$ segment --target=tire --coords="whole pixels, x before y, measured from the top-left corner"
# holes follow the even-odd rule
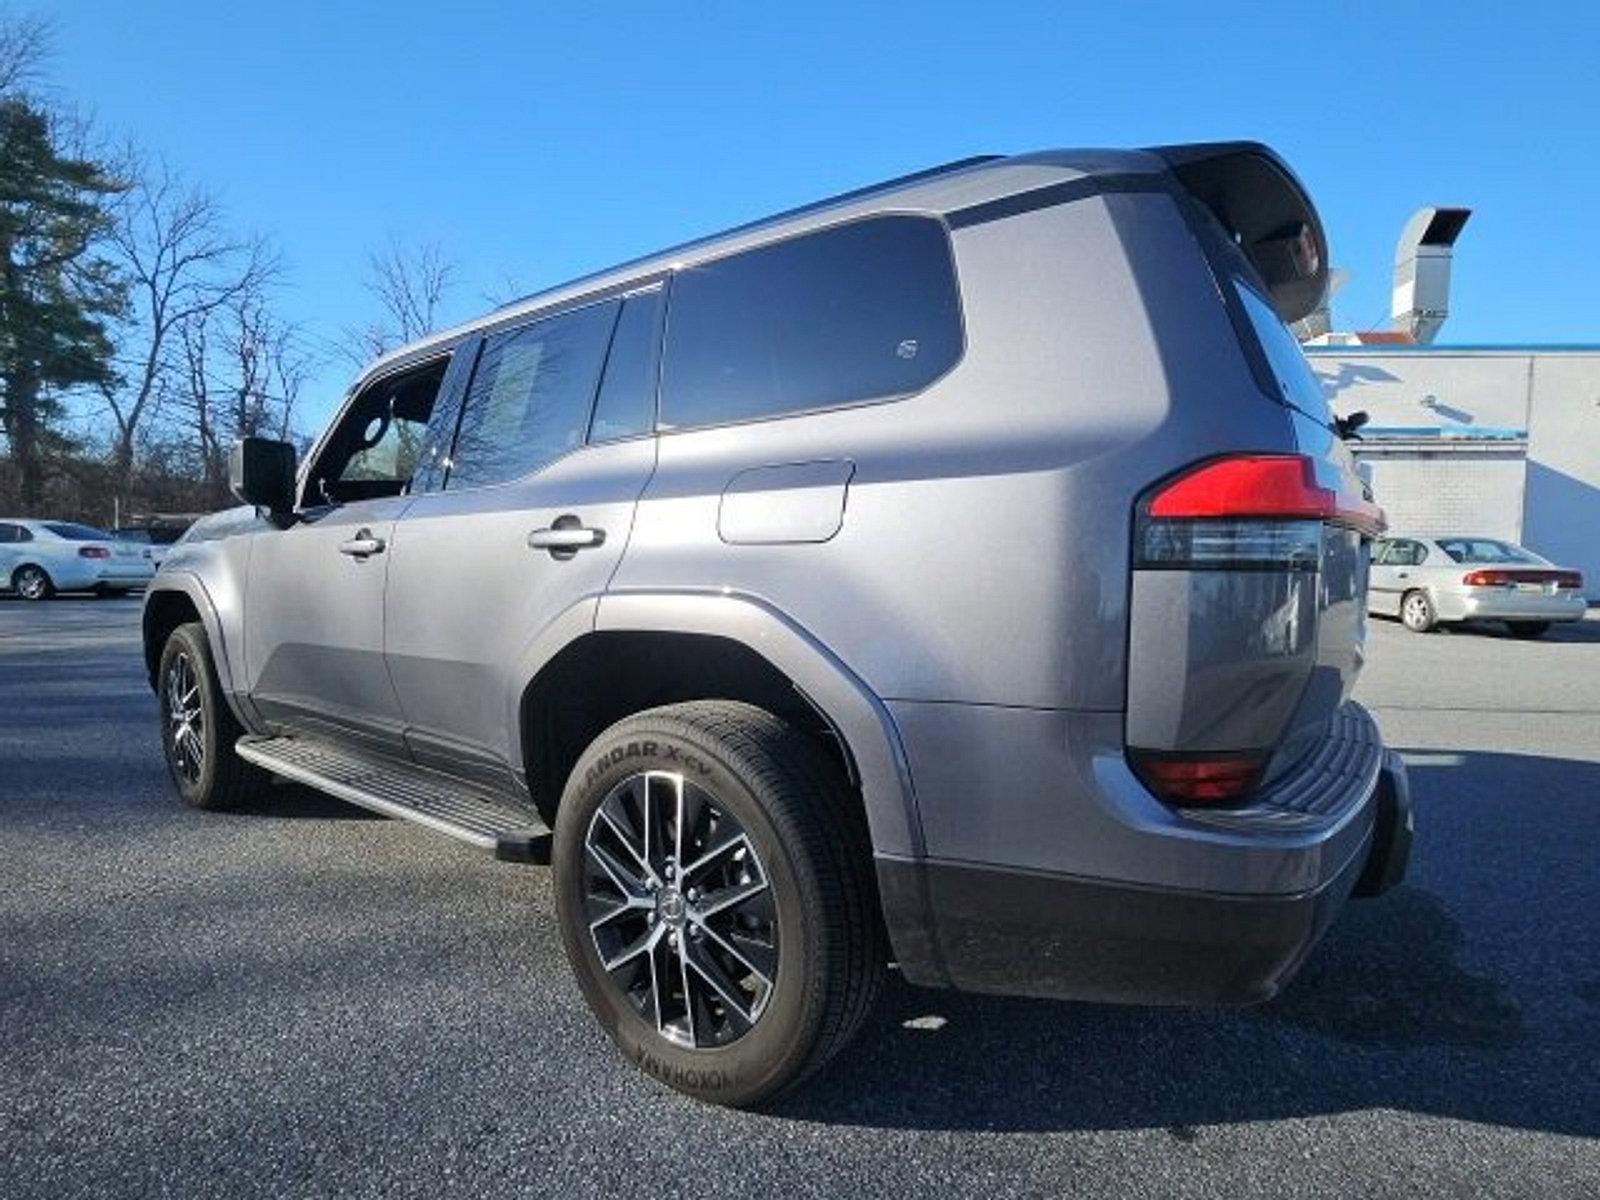
[[[12,587],[23,599],[34,601],[46,600],[53,596],[56,590],[50,575],[43,567],[36,564],[26,564],[17,568],[12,577]]]
[[[800,1082],[825,1064],[855,1033],[882,988],[888,958],[864,813],[835,764],[803,734],[760,708],[732,701],[697,701],[648,710],[615,724],[590,744],[572,773],[558,808],[553,851],[558,918],[569,960],[592,1011],[625,1055],[647,1073],[693,1098],[731,1107],[751,1107]],[[689,847],[674,848],[680,795]],[[653,844],[644,842],[645,814],[652,815]]]
[[[1414,590],[1406,593],[1401,600],[1401,619],[1405,626],[1414,632],[1425,633],[1432,631],[1438,624],[1437,614],[1431,599],[1425,591]]]
[[[1543,637],[1549,628],[1550,623],[1543,621],[1512,621],[1507,624],[1512,637],[1531,640]]]
[[[269,773],[239,758],[233,746],[243,733],[222,692],[202,623],[192,622],[176,627],[163,647],[157,677],[162,746],[169,773],[182,801],[193,807],[210,811],[242,807],[257,799],[271,778]]]

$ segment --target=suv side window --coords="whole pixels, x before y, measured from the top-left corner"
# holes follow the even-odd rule
[[[430,416],[450,363],[448,354],[423,365],[379,378],[366,386],[344,413],[321,450],[307,480],[306,504],[329,504],[405,494],[419,463]]]
[[[601,442],[648,433],[654,424],[662,293],[660,286],[625,297],[612,339],[589,431],[589,442]]]
[[[948,236],[941,221],[908,215],[876,217],[823,229],[682,270],[673,279],[661,385],[661,426],[679,428],[743,421],[900,396],[921,390],[947,371],[962,354],[963,336],[958,291]]]
[[[598,382],[620,303],[616,300],[597,303],[489,337],[485,343],[466,396],[446,486],[448,490],[499,483],[525,476],[584,443]]]

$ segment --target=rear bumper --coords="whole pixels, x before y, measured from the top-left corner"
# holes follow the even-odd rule
[[[978,991],[1137,1004],[1239,1004],[1269,999],[1291,978],[1350,894],[1377,895],[1403,879],[1410,849],[1411,815],[1404,768],[1399,759],[1379,746],[1374,770],[1362,773],[1315,825],[1288,811],[1278,820],[1296,828],[1295,850],[1286,849],[1279,830],[1261,829],[1259,854],[1315,856],[1319,866],[1312,886],[1271,892],[1183,887],[1057,873],[1000,864],[879,858],[879,888],[902,973],[915,983]],[[1244,882],[1252,847],[1235,842]],[[1158,858],[1164,850],[1157,838],[1149,849]],[[1231,829],[1238,835],[1247,813]]]
[[[1441,620],[1519,620],[1561,622],[1583,620],[1587,610],[1587,600],[1582,594],[1554,595],[1515,592],[1502,589],[1484,589],[1471,591],[1444,592],[1439,595],[1438,608]]]

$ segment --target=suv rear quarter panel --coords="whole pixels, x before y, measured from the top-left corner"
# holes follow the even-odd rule
[[[667,433],[615,589],[719,587],[760,597],[830,647],[882,698],[1114,712],[1123,708],[1129,526],[1134,497],[1155,478],[1215,448],[1293,448],[1285,411],[1254,386],[1204,258],[1170,197],[1154,193],[1096,197],[954,231],[953,243],[964,312],[967,352],[953,370],[919,395],[904,400],[722,427]],[[718,506],[731,481],[753,467],[824,461],[853,463],[842,527],[822,542],[731,545],[718,536]]]

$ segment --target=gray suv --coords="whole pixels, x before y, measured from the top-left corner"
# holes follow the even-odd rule
[[[594,1013],[631,1060],[672,1087],[719,1104],[753,1105],[818,1069],[859,1027],[892,964],[913,984],[1115,1002],[1197,1004],[1263,1001],[1285,985],[1347,895],[1379,893],[1403,875],[1412,827],[1403,768],[1349,694],[1362,660],[1369,547],[1381,524],[1286,322],[1307,314],[1326,287],[1326,243],[1314,208],[1290,170],[1265,146],[1237,143],[1128,151],[1066,151],[968,160],[819,203],[573,282],[407,347],[370,366],[298,468],[292,446],[247,438],[233,452],[233,490],[247,506],[203,520],[163,563],[143,607],[144,646],[170,772],[182,799],[200,808],[246,805],[274,775],[422,824],[510,860],[550,862],[567,955]]]

